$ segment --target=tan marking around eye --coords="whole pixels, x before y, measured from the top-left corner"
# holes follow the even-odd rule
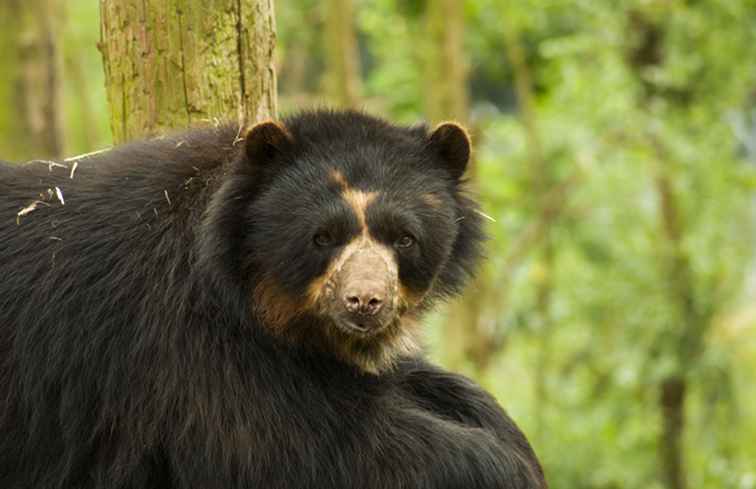
[[[318,304],[322,295],[330,292],[330,278],[340,270],[346,260],[353,252],[355,247],[372,246],[377,246],[386,260],[394,260],[393,255],[389,249],[384,246],[373,241],[369,236],[366,218],[366,209],[377,197],[378,193],[374,191],[368,192],[351,188],[342,172],[335,168],[329,173],[329,180],[340,188],[342,198],[351,207],[357,218],[361,229],[360,235],[350,242],[322,275],[312,282],[308,288],[306,307],[311,308]]]
[[[442,198],[435,194],[431,193],[427,193],[421,195],[422,200],[431,207],[435,209],[441,208],[443,204]]]
[[[339,170],[334,168],[330,171],[329,177],[330,181],[338,186],[342,192],[347,191],[348,187],[348,184],[343,174]]]

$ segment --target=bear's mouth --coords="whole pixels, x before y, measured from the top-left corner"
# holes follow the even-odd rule
[[[347,335],[365,339],[373,337],[381,333],[386,328],[386,324],[378,321],[366,318],[365,320],[356,321],[351,319],[343,318],[333,318],[332,322],[336,329]]]
[[[395,316],[391,320],[371,328],[364,324],[347,320],[332,319],[325,336],[326,346],[332,354],[349,364],[354,365],[366,373],[377,374],[392,369],[400,357],[414,355],[420,351],[420,344],[418,332],[419,322],[410,317],[402,318]]]

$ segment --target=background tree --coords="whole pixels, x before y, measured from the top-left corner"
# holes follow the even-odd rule
[[[242,124],[273,116],[276,112],[275,71],[272,64],[275,39],[275,26],[272,0],[150,0],[101,0],[102,51],[114,140],[118,142],[163,131],[215,120],[237,119]]]
[[[280,2],[276,4],[276,16],[278,20],[278,35],[276,47],[276,62],[278,78],[279,105],[284,112],[314,104],[322,94],[323,86],[322,82],[325,62],[324,45],[324,21],[325,11],[322,3],[317,0],[299,0],[295,2]]]
[[[99,2],[65,1],[65,19],[62,44],[63,52],[63,102],[65,118],[64,131],[67,155],[75,155],[109,147],[112,142],[105,88],[102,59],[97,47],[100,36],[100,30],[91,27],[99,27]]]
[[[467,89],[468,60],[464,50],[464,36],[465,28],[464,3],[452,0],[441,0],[426,3],[425,21],[426,35],[422,48],[426,57],[425,66],[427,95],[424,99],[426,116],[432,121],[439,122],[445,119],[456,119],[465,124],[469,119],[469,109]]]
[[[62,79],[61,75],[62,61],[60,35],[62,4],[57,0],[8,0],[0,4],[0,64],[3,68],[3,79],[0,83],[0,104],[13,110],[0,110],[0,140],[3,148],[8,148],[4,155],[8,159],[52,158],[62,156],[63,151],[62,110]]]
[[[504,15],[504,41],[508,61],[511,66],[519,116],[524,131],[529,179],[529,185],[532,189],[532,199],[525,204],[530,207],[529,212],[535,218],[535,222],[542,225],[534,235],[525,241],[531,231],[527,227],[523,232],[523,238],[513,241],[520,249],[514,249],[518,260],[525,260],[530,254],[534,255],[532,280],[535,287],[535,300],[531,322],[540,343],[534,367],[534,391],[537,437],[544,437],[543,407],[548,403],[548,393],[547,376],[552,348],[551,333],[553,322],[551,312],[554,283],[555,250],[551,227],[564,202],[553,202],[552,190],[553,182],[552,170],[545,158],[535,104],[535,98],[531,70],[520,40],[516,22],[509,21],[509,15]],[[509,268],[517,264],[509,263]]]
[[[446,120],[456,120],[469,128],[475,149],[481,144],[482,133],[472,124],[468,88],[469,61],[465,51],[465,10],[463,2],[446,0],[425,3],[424,22],[424,42],[418,44],[424,57],[424,73],[425,87],[423,100],[426,117],[434,124]],[[497,348],[497,334],[495,322],[487,312],[485,305],[490,285],[487,268],[483,267],[462,296],[448,307],[443,321],[445,360],[452,368],[465,370],[482,379]],[[478,172],[473,158],[466,175],[474,192],[479,193]]]
[[[359,53],[354,24],[354,12],[352,0],[329,0],[325,2],[327,13],[325,27],[324,45],[327,56],[327,70],[325,75],[326,91],[331,101],[338,106],[354,108],[359,108],[361,88],[360,63]]]

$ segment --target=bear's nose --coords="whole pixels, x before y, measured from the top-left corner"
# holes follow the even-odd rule
[[[357,314],[365,316],[374,316],[379,312],[383,305],[384,301],[381,292],[381,284],[373,282],[362,282],[354,285],[347,290],[343,298],[345,307],[348,312],[352,314]]]

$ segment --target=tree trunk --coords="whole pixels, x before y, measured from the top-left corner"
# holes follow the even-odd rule
[[[520,119],[525,131],[530,169],[530,183],[533,198],[530,204],[532,213],[537,216],[546,213],[551,205],[550,201],[552,181],[550,169],[547,165],[541,140],[536,113],[531,72],[517,30],[513,24],[506,21],[508,15],[504,14],[504,32],[507,57],[512,67]],[[534,283],[536,290],[535,314],[539,347],[535,369],[535,414],[538,438],[543,439],[545,433],[543,408],[548,405],[549,392],[547,383],[552,347],[552,317],[551,308],[555,259],[555,251],[550,229],[546,228],[543,233],[541,245],[533,269],[538,272],[534,275]]]
[[[667,487],[671,489],[686,489],[686,484],[682,453],[682,440],[684,428],[684,411],[686,388],[686,383],[684,379],[678,376],[673,376],[662,381],[660,388],[660,403],[662,411],[662,423],[663,429],[662,434],[661,453],[663,478]]]
[[[662,433],[660,443],[660,455],[663,478],[668,489],[687,489],[685,473],[684,456],[682,441],[684,426],[684,417],[687,383],[686,376],[703,346],[704,324],[696,311],[695,298],[693,287],[693,274],[683,244],[683,231],[679,208],[678,198],[673,189],[670,178],[666,154],[660,142],[655,137],[651,137],[651,142],[656,149],[659,167],[655,183],[658,200],[659,216],[665,250],[661,264],[662,273],[668,282],[669,299],[677,313],[677,320],[680,325],[677,332],[678,340],[673,352],[676,361],[677,373],[661,381],[659,402],[662,415]]]
[[[469,126],[469,103],[467,89],[467,74],[468,70],[464,48],[464,4],[456,0],[440,0],[427,3],[425,15],[426,42],[423,47],[427,85],[425,92],[426,115],[434,124],[446,120],[454,120]],[[480,270],[478,274],[469,285],[463,297],[450,305],[444,327],[445,332],[446,362],[454,369],[468,369],[472,374],[480,379],[487,369],[497,348],[493,325],[485,320],[483,313],[490,282],[484,270]],[[468,167],[468,177],[473,187],[477,187],[477,175],[475,162],[471,162]],[[478,131],[471,127],[473,142],[479,144]]]
[[[101,50],[103,57],[113,136],[116,143],[139,137],[156,135],[167,130],[223,120],[237,120],[244,125],[276,115],[276,83],[273,59],[275,40],[275,26],[272,0],[101,0]]]
[[[662,433],[659,442],[659,454],[662,477],[668,489],[687,489],[683,443],[685,406],[688,373],[703,350],[705,335],[711,320],[699,313],[694,286],[695,276],[684,244],[685,230],[679,195],[675,192],[670,158],[663,141],[651,132],[647,138],[657,157],[654,182],[657,199],[658,216],[663,249],[660,265],[661,274],[668,284],[669,300],[676,315],[673,325],[677,341],[671,347],[671,355],[675,361],[676,371],[660,382],[659,406],[662,417]],[[669,96],[646,75],[648,69],[664,63],[664,43],[665,31],[662,22],[641,10],[630,10],[628,17],[628,38],[633,40],[626,54],[626,60],[643,90],[638,102],[640,109],[644,111],[655,105],[655,101]]]
[[[347,108],[358,108],[360,101],[361,83],[359,54],[354,22],[354,12],[352,0],[327,0],[327,16],[325,24],[325,47],[327,59],[326,87],[329,98],[337,105]]]
[[[427,3],[426,24],[427,45],[425,46],[426,56],[426,78],[428,82],[425,101],[427,117],[434,122],[450,119],[454,119],[465,124],[469,117],[467,86],[467,67],[464,49],[464,4],[457,0],[440,0]]]
[[[0,85],[0,103],[11,110],[1,111],[7,119],[0,121],[0,136],[2,140],[0,156],[23,161],[30,158],[57,158],[63,154],[61,87],[62,60],[59,42],[59,30],[62,7],[58,0],[10,0],[0,5],[0,35],[4,38],[0,44],[0,62],[3,66],[3,79]]]

